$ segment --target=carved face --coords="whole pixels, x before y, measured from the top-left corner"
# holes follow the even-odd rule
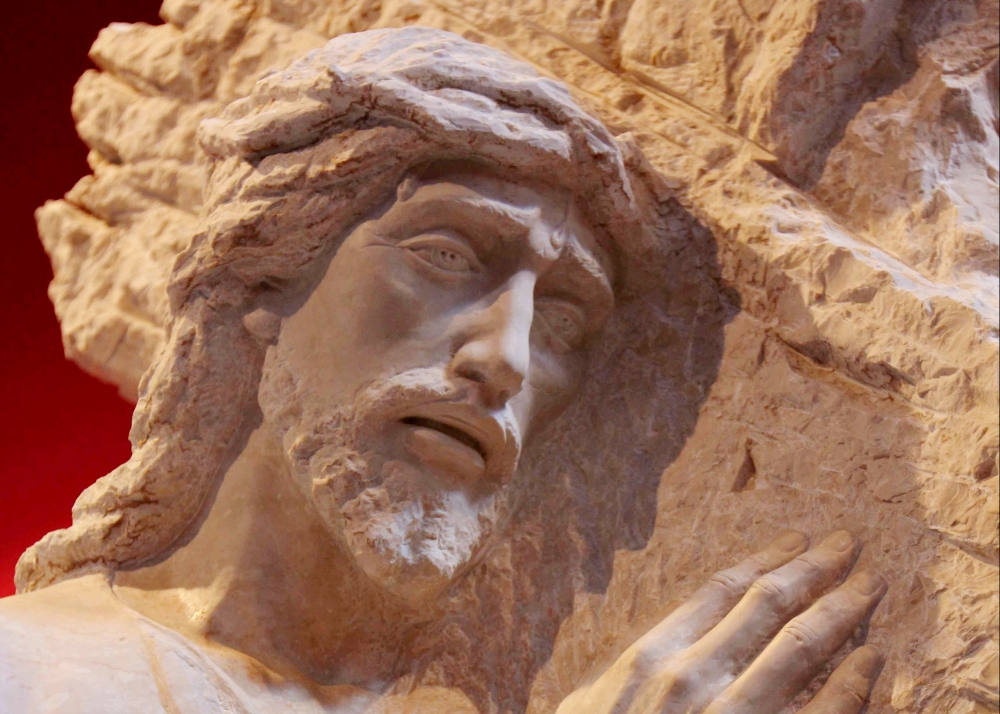
[[[266,421],[281,436],[292,467],[331,529],[351,551],[369,578],[414,601],[438,594],[476,556],[502,511],[504,488],[513,475],[524,440],[567,405],[582,376],[585,350],[614,306],[607,264],[594,236],[565,192],[473,172],[406,179],[389,207],[356,227],[336,250],[322,279],[301,306],[283,321],[278,340],[268,353],[259,397]]]

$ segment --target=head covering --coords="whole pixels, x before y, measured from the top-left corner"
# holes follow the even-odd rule
[[[270,154],[294,151],[345,131],[388,126],[412,128],[432,151],[457,158],[464,155],[549,180],[573,190],[592,225],[615,239],[623,231],[636,230],[635,204],[618,142],[602,124],[578,107],[563,84],[540,75],[530,66],[498,50],[444,31],[419,27],[384,29],[339,36],[285,69],[261,78],[249,96],[231,103],[219,117],[205,120],[199,130],[200,145],[212,157],[240,156],[253,163]]]

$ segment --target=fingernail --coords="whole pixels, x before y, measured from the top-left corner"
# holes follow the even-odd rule
[[[855,546],[857,540],[853,534],[845,530],[841,530],[830,535],[823,541],[823,545],[831,548],[837,551],[845,551]]]
[[[783,552],[791,552],[802,549],[808,542],[805,535],[796,531],[787,531],[774,541],[773,546]]]
[[[854,653],[852,664],[854,671],[869,680],[873,680],[878,677],[885,664],[885,659],[877,649],[871,646],[863,646]]]
[[[872,595],[885,586],[885,580],[881,575],[867,571],[861,571],[850,578],[850,586],[861,595],[868,596]]]

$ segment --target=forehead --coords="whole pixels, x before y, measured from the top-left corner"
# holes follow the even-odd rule
[[[569,189],[523,178],[511,179],[483,171],[438,169],[406,178],[398,188],[396,205],[404,204],[410,213],[433,216],[451,215],[468,220],[506,240],[518,239],[540,244],[535,246],[561,262],[575,263],[603,283],[610,292],[614,281],[614,257],[581,211]]]

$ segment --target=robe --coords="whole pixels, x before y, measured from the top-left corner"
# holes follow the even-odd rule
[[[477,711],[463,694],[434,686],[404,695],[382,695],[349,685],[314,687],[276,675],[249,657],[225,648],[198,643],[145,617],[119,599],[104,574],[88,574],[24,595],[0,599],[0,714],[430,714]]]

